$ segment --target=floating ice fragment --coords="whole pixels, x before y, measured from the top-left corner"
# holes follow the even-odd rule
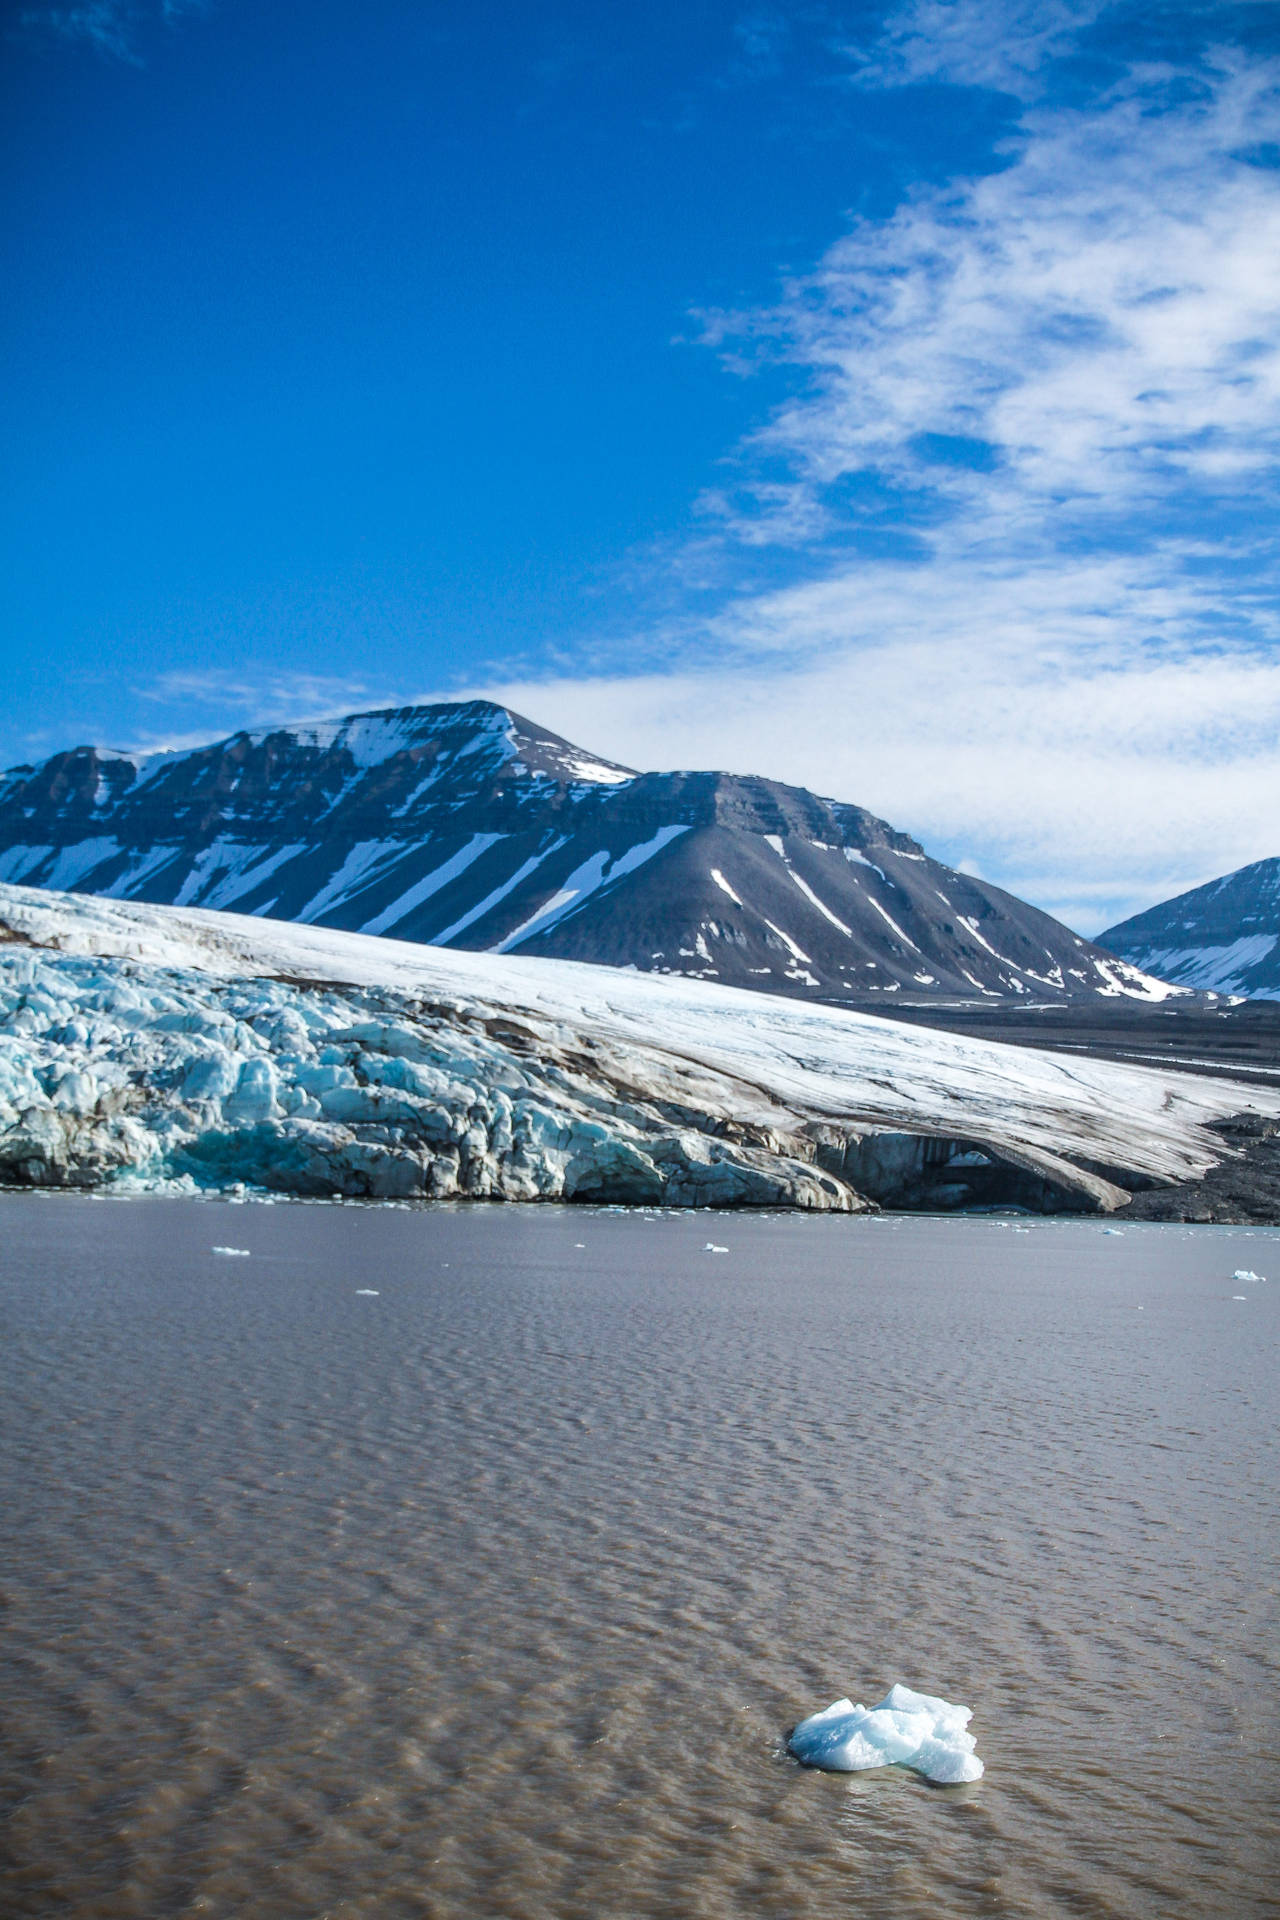
[[[214,1246],[211,1250],[213,1254],[230,1257],[249,1257],[251,1250],[228,1246]]]
[[[708,1242],[705,1246],[704,1251],[715,1254],[727,1253],[729,1250],[727,1247]]]
[[[1251,1270],[1241,1269],[1233,1271],[1232,1278],[1238,1282],[1266,1283],[1264,1277]]]
[[[869,1709],[843,1698],[801,1722],[792,1730],[787,1743],[789,1751],[804,1765],[835,1771],[854,1771],[896,1764],[910,1766],[938,1785],[968,1782],[982,1777],[985,1768],[975,1752],[976,1738],[965,1730],[972,1710],[895,1684],[877,1708]]]
[[[1114,1227],[1105,1227],[1101,1230],[1103,1234],[1119,1237],[1122,1237],[1122,1230]]]
[[[379,1297],[379,1290],[364,1288],[355,1289],[357,1296]]]
[[[1248,1296],[1238,1295],[1232,1296],[1233,1301],[1240,1301],[1242,1302],[1246,1300]]]

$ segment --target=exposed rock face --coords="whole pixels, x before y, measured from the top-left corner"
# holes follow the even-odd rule
[[[994,1046],[837,1009],[814,1009],[707,985],[558,963],[444,952],[342,933],[0,887],[0,1180],[28,1185],[249,1184],[301,1195],[591,1201],[857,1210],[870,1202],[936,1209],[1015,1203],[1043,1211],[1099,1211],[1126,1204],[1130,1189],[1196,1178],[1227,1151],[1209,1124],[1251,1105],[1260,1116],[1280,1115],[1280,1093]]]
[[[1189,988],[1257,998],[1280,999],[1280,857],[1251,864],[1160,904],[1113,927],[1099,936],[1099,944],[1135,965]]]
[[[764,780],[713,773],[636,774],[591,756],[498,706],[470,702],[365,714],[325,725],[246,733],[192,752],[133,757],[82,747],[0,780],[0,880],[182,906],[192,904],[475,950],[561,957],[680,974],[807,998],[854,998],[895,993],[981,996],[1159,996],[1167,991],[1009,894],[930,860],[916,842],[860,808]]]

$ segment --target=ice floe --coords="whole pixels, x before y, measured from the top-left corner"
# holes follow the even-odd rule
[[[1232,1278],[1238,1282],[1266,1283],[1265,1276],[1262,1276],[1251,1270],[1239,1269],[1233,1272]]]
[[[976,1738],[966,1730],[972,1714],[969,1708],[895,1684],[877,1707],[869,1709],[846,1698],[799,1722],[786,1742],[792,1755],[804,1765],[831,1771],[849,1772],[894,1765],[908,1766],[936,1784],[956,1784],[981,1779],[985,1768],[976,1753]]]
[[[211,1250],[213,1254],[228,1257],[250,1257],[251,1250],[228,1246],[214,1246]]]

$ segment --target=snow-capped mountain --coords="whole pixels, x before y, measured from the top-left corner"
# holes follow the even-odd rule
[[[246,732],[192,751],[129,755],[82,746],[0,779],[0,881],[183,906],[202,906],[468,949],[570,958],[692,976],[804,997],[1164,995],[1169,991],[1002,890],[933,862],[915,841],[860,808],[766,780],[712,772],[636,773],[591,755],[500,706],[476,701],[387,710],[315,725]]]
[[[1280,858],[1269,858],[1249,865],[1161,903],[1099,935],[1097,943],[1134,965],[1191,988],[1268,999],[1280,999]]]

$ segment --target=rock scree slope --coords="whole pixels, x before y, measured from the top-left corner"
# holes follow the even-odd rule
[[[500,706],[469,701],[366,713],[322,724],[245,732],[192,751],[129,755],[83,746],[0,778],[0,881],[181,906],[195,905],[471,950],[576,959],[821,1000],[943,995],[977,998],[1162,997],[1172,991],[1000,889],[931,860],[917,842],[861,808],[763,779],[712,772],[636,773],[589,754]]]

